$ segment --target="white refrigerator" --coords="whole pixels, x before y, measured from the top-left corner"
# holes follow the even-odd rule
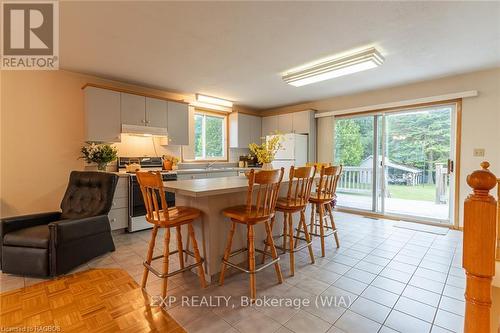
[[[282,136],[281,147],[276,154],[274,160],[272,164],[274,168],[279,168],[283,167],[288,170],[292,165],[298,167],[305,166],[308,161],[308,135],[296,134],[286,134]],[[270,139],[274,136],[267,136],[266,140]]]

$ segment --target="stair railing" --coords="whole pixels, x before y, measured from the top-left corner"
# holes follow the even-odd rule
[[[465,312],[464,333],[490,333],[491,292],[492,278],[495,272],[497,201],[489,193],[496,185],[497,181],[495,175],[488,170],[489,162],[481,162],[482,169],[475,171],[467,177],[467,183],[473,189],[473,193],[469,195],[464,204],[463,256],[463,267],[466,271]]]

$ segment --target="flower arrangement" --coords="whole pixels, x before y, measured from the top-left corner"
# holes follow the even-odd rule
[[[84,159],[88,163],[97,163],[98,170],[105,171],[107,164],[117,159],[118,152],[116,148],[108,144],[104,144],[95,142],[87,142],[81,149],[81,154],[80,158]]]
[[[282,146],[281,144],[282,136],[278,134],[273,136],[272,138],[265,142],[259,145],[255,143],[251,143],[249,146],[250,151],[256,156],[259,162],[265,167],[269,167],[269,165],[274,159],[276,153]]]
[[[163,168],[166,170],[172,170],[172,167],[176,166],[180,159],[172,155],[164,155],[162,156],[163,162]]]

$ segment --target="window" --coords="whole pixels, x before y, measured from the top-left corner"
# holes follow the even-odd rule
[[[226,160],[227,158],[226,154],[227,150],[226,129],[226,116],[202,112],[196,112],[194,115],[194,160]]]

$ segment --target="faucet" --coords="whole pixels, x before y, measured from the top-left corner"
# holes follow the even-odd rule
[[[212,162],[208,163],[206,169],[210,169],[212,166],[216,164],[215,160],[214,162]]]

